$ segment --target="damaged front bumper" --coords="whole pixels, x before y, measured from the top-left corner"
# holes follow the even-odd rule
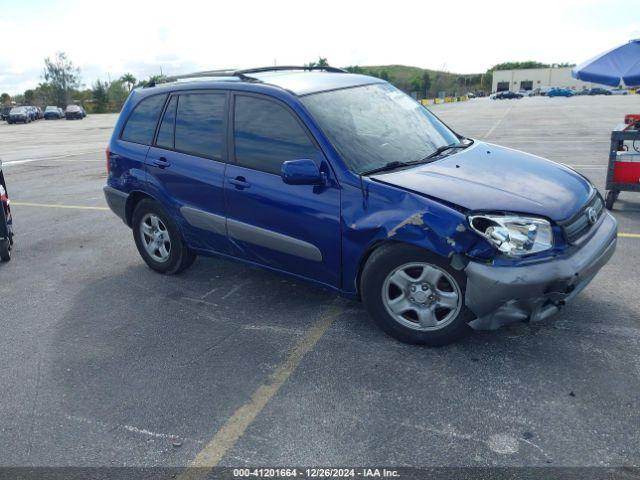
[[[482,330],[491,330],[514,321],[533,321],[545,319],[556,313],[565,302],[570,300],[586,287],[600,269],[611,257],[615,251],[617,235],[617,222],[607,211],[593,229],[593,235],[573,253],[565,257],[555,258],[542,262],[516,266],[498,266],[471,261],[466,267],[467,282],[465,298],[466,306],[478,317],[469,324],[472,328]]]

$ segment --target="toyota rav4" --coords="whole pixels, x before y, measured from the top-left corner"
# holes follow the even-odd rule
[[[108,180],[104,190],[109,207],[130,226],[140,255],[153,270],[174,275],[190,266],[197,255],[218,255],[310,281],[362,302],[382,329],[403,342],[442,346],[459,338],[470,329],[494,329],[508,322],[541,320],[557,312],[567,301],[578,295],[614,253],[618,228],[595,187],[575,170],[549,160],[459,135],[416,101],[383,80],[330,68],[279,67],[239,71],[205,72],[134,90],[124,105],[107,150]]]

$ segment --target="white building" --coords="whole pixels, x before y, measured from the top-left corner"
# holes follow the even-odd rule
[[[561,67],[559,68],[538,68],[532,69],[498,70],[493,72],[493,77],[492,92],[501,91],[505,91],[534,90],[538,88],[561,87],[580,90],[584,88],[591,88],[598,85],[590,82],[586,82],[573,78],[571,74],[571,67]]]

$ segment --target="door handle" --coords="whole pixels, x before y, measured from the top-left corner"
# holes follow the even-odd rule
[[[229,183],[235,186],[237,189],[241,190],[250,187],[250,183],[246,181],[245,177],[239,176],[233,179],[229,179]]]
[[[154,165],[160,168],[165,168],[169,166],[170,166],[170,162],[164,157],[159,157],[158,159],[154,159],[153,162]]]

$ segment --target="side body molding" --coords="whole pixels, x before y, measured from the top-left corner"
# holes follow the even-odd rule
[[[251,225],[231,219],[227,219],[228,236],[234,239],[250,243],[306,259],[318,262],[322,262],[322,254],[318,247],[308,242],[269,230]]]
[[[227,235],[226,228],[226,218],[223,216],[207,212],[187,206],[180,207],[180,212],[188,222],[190,224],[195,227],[222,235]]]
[[[246,242],[306,259],[318,262],[322,262],[322,254],[319,248],[312,244],[280,233],[224,217],[187,206],[183,206],[179,210],[189,224],[197,228],[228,236],[236,240]]]

